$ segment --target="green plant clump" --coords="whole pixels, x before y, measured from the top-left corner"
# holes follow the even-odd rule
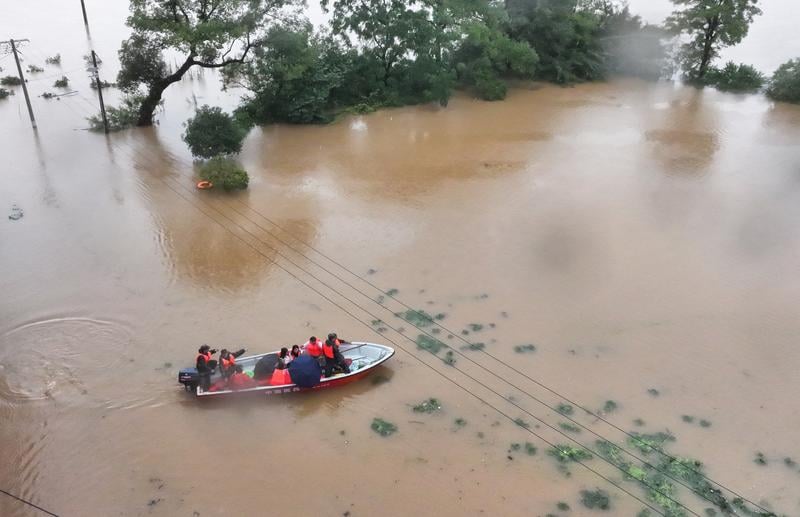
[[[766,95],[773,100],[795,103],[800,103],[800,57],[782,64],[773,75],[768,84],[766,91]]]
[[[760,90],[763,86],[766,80],[763,74],[750,65],[742,64],[738,65],[732,62],[728,62],[723,68],[710,67],[705,76],[704,81],[706,84],[711,85],[722,91],[739,92],[754,92]]]
[[[433,324],[434,317],[422,309],[416,310],[410,309],[403,312],[394,314],[417,327],[426,327]]]
[[[591,460],[593,457],[591,453],[582,448],[575,447],[568,445],[560,444],[548,449],[548,454],[556,459],[560,463],[566,463]]]
[[[413,411],[419,413],[429,413],[429,414],[442,409],[442,407],[438,400],[434,398],[430,398],[412,407]]]
[[[483,350],[485,347],[485,343],[479,342],[475,343],[471,343],[467,345],[462,346],[461,348],[462,350],[479,351]]]
[[[598,488],[594,490],[581,490],[581,501],[584,506],[590,509],[594,509],[597,508],[603,510],[609,510],[611,506],[610,503],[610,497],[608,493],[601,489]]]
[[[571,423],[565,422],[560,422],[559,425],[560,428],[566,431],[574,433],[579,433],[581,430],[581,428]]]
[[[464,418],[459,417],[454,420],[454,425],[455,423],[456,427],[462,427],[466,426],[467,422]]]
[[[6,98],[12,94],[12,92],[4,88],[0,88],[0,99],[4,99]]]
[[[36,65],[30,64],[27,68],[28,73],[38,73],[45,72],[43,68]]]
[[[216,186],[221,186],[224,190],[228,191],[240,189],[246,189],[249,183],[249,177],[247,173],[236,161],[226,157],[221,156],[217,156],[202,164],[200,168],[199,173],[202,179],[210,182]]]
[[[110,131],[120,131],[135,126],[138,118],[138,112],[142,97],[139,95],[128,95],[121,100],[121,104],[117,107],[111,107],[107,108],[107,117]],[[98,114],[87,118],[90,125],[90,130],[99,132],[104,130],[103,121],[101,116]]]
[[[9,76],[11,75],[0,78],[0,85],[7,86],[17,86],[23,84],[19,77],[15,76]]]
[[[198,109],[194,116],[186,122],[186,129],[183,138],[194,157],[211,158],[220,155],[233,154],[238,153],[241,149],[247,130],[229,115],[217,107],[212,107],[205,105]]]
[[[537,453],[537,449],[534,444],[533,444],[529,442],[525,442],[524,447],[525,447],[525,451],[527,455],[532,456],[536,454]]]
[[[574,409],[572,405],[564,403],[560,403],[555,410],[559,413],[563,415],[570,416],[574,413]]]
[[[396,432],[398,429],[396,425],[381,418],[376,418],[373,419],[371,426],[371,429],[382,436],[386,437]]]
[[[450,366],[454,366],[456,363],[456,361],[453,350],[448,350],[445,354],[445,356],[443,360],[446,365]]]
[[[560,501],[559,501],[556,506],[560,511],[568,511],[570,510],[570,506],[566,502]]]
[[[610,413],[615,411],[618,409],[618,405],[615,401],[611,400],[607,400],[604,405],[602,410],[606,413]]]
[[[435,355],[439,353],[446,345],[440,341],[423,334],[419,334],[416,340],[417,348],[420,349],[425,350]]]
[[[56,80],[53,85],[54,87],[61,88],[68,88],[69,86],[69,80],[66,76],[62,76],[61,78]]]
[[[530,428],[530,424],[523,419],[519,417],[514,420],[515,424],[523,428],[528,429]]]
[[[61,63],[61,57],[60,53],[50,57],[45,58],[45,63],[49,65],[60,65]]]
[[[536,351],[536,349],[535,345],[531,344],[527,344],[523,345],[520,345],[514,346],[514,352],[519,353],[531,353]]]
[[[663,432],[651,433],[642,433],[632,432],[630,437],[628,439],[629,444],[637,448],[645,453],[649,453],[655,450],[661,450],[666,442],[670,441],[675,442],[675,437],[671,434]]]

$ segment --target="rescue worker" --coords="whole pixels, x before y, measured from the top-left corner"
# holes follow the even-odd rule
[[[220,353],[220,359],[219,364],[220,372],[225,380],[235,373],[236,358],[244,354],[245,348],[235,352],[230,352],[226,349],[222,349]]]
[[[196,367],[199,377],[200,385],[203,390],[208,390],[210,386],[210,378],[216,366],[217,360],[212,359],[212,355],[216,353],[217,349],[211,349],[208,345],[204,344],[198,350],[198,354],[196,360]]]
[[[339,349],[339,344],[350,344],[347,341],[338,339],[336,333],[330,333],[327,340],[324,343],[322,347],[323,353],[325,360],[325,377],[330,377],[335,369],[341,369],[345,374],[350,373],[349,368]]]
[[[248,375],[244,373],[242,368],[239,364],[234,367],[234,372],[228,380],[228,387],[233,390],[237,390],[249,388],[254,386],[254,382]]]

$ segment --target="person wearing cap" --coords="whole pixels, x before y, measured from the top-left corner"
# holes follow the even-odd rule
[[[325,377],[330,377],[335,369],[341,369],[345,374],[350,373],[349,367],[339,349],[339,344],[349,344],[349,342],[338,338],[337,333],[330,333],[322,348],[323,355],[325,359]]]

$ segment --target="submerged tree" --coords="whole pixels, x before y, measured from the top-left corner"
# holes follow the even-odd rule
[[[154,112],[161,100],[163,92],[172,84],[180,80],[192,67],[221,68],[245,61],[254,47],[259,44],[259,38],[280,14],[281,10],[296,0],[131,0],[131,14],[126,22],[133,30],[132,36],[123,43],[119,52],[121,67],[117,82],[126,91],[135,91],[141,87],[147,89],[139,110],[137,125],[143,126],[152,125]],[[162,50],[170,50],[182,54],[177,70],[168,71],[162,56]]]
[[[757,5],[758,0],[672,0],[676,5],[684,8],[674,11],[667,21],[667,27],[678,33],[686,33],[691,39],[682,46],[680,60],[687,78],[694,81],[703,81],[713,59],[718,56],[720,49],[740,43],[747,34],[754,17],[762,12]]]

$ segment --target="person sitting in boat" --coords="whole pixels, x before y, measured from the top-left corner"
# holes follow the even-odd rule
[[[339,339],[336,333],[330,333],[327,340],[324,343],[322,347],[325,360],[325,377],[329,377],[333,374],[334,370],[339,370],[346,374],[351,372],[344,358],[339,349],[339,344],[349,344],[349,342]]]
[[[196,368],[198,372],[201,389],[208,390],[210,386],[210,377],[216,367],[217,360],[212,359],[212,355],[216,353],[217,349],[211,349],[208,345],[204,344],[198,350],[198,354],[196,360]]]
[[[278,355],[278,361],[275,369],[285,369],[291,361],[289,354],[289,349],[286,347],[282,347]]]
[[[220,353],[220,358],[219,365],[222,376],[227,379],[235,373],[236,359],[245,353],[245,348],[235,352],[231,352],[226,349],[222,349]]]
[[[255,385],[254,381],[246,374],[244,373],[242,368],[239,364],[234,367],[234,372],[229,378],[227,383],[229,389],[236,390],[244,389],[252,387]]]
[[[300,356],[301,352],[300,347],[297,345],[293,345],[292,349],[290,353],[289,361],[286,363],[290,362]]]
[[[303,345],[303,353],[319,359],[322,355],[322,348],[319,341],[315,336],[311,336],[308,342]]]

